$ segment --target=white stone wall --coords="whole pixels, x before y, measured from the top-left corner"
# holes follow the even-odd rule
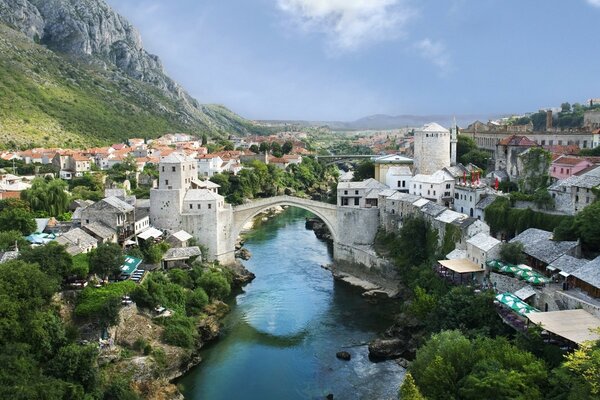
[[[173,190],[151,189],[150,194],[150,221],[153,226],[160,229],[166,229],[179,230],[181,225],[181,208],[184,192],[183,190]]]
[[[432,174],[436,171],[446,167],[450,166],[450,134],[448,131],[444,132],[428,132],[416,131],[414,139],[414,160],[415,172],[418,174]]]
[[[343,244],[352,245],[371,245],[374,241],[374,239],[379,227],[379,208],[358,208],[338,207],[337,212],[337,226],[341,228],[338,233],[338,241]]]

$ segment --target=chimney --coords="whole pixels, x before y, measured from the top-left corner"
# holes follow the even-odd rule
[[[546,130],[550,130],[552,128],[553,124],[553,119],[552,110],[547,110],[546,115]]]

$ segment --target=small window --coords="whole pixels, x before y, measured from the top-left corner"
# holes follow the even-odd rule
[[[192,209],[193,209],[193,204],[189,204],[189,208]]]
[[[169,181],[167,180],[165,180],[165,185],[169,185]]]
[[[344,192],[344,195],[347,195],[348,193],[348,192],[346,189]]]
[[[359,191],[357,190],[355,190],[355,195],[358,195],[359,193]]]
[[[358,206],[359,204],[359,198],[354,198],[354,205]]]
[[[201,209],[201,205],[199,203],[197,206],[197,209]],[[209,206],[209,208],[210,208],[210,207]]]
[[[208,204],[208,209],[211,209],[212,208],[212,204]]]
[[[172,172],[175,172],[176,171],[176,167],[174,166],[172,166]]]

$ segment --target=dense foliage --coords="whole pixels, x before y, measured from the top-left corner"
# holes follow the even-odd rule
[[[488,166],[488,161],[491,157],[490,153],[487,152],[478,148],[474,139],[464,135],[459,135],[457,143],[457,160],[464,165],[473,164],[484,170],[486,170]]]
[[[69,196],[66,190],[68,185],[61,179],[54,179],[48,180],[41,178],[35,178],[32,182],[32,188],[25,190],[21,194],[21,198],[29,204],[32,210],[36,212],[39,216],[56,217],[66,212],[69,204]]]
[[[520,209],[512,208],[510,199],[503,197],[498,197],[491,205],[486,208],[485,217],[485,222],[489,225],[492,232],[504,234],[508,238],[512,237],[521,232],[529,228],[536,228],[549,231],[552,231],[565,221],[573,220],[572,216],[549,214],[529,209]]]
[[[510,243],[506,242],[501,244],[499,253],[501,260],[511,264],[516,265],[523,264],[525,261],[525,257],[523,252],[524,248],[523,244],[519,242]]]
[[[311,157],[304,157],[299,165],[293,164],[283,170],[272,164],[267,165],[257,160],[248,164],[248,168],[241,171],[236,175],[228,173],[216,174],[210,179],[221,186],[219,192],[225,197],[227,202],[234,204],[240,204],[246,199],[261,197],[270,197],[275,195],[296,193],[298,196],[302,194],[316,196],[325,199],[337,179],[337,169],[333,166],[325,167]]]
[[[124,262],[124,257],[122,248],[117,243],[103,243],[89,253],[89,266],[91,272],[99,275],[103,279],[106,277],[116,278],[121,273],[120,268]]]
[[[120,282],[110,283],[100,288],[90,287],[85,287],[78,297],[75,309],[75,315],[80,318],[93,321],[98,323],[102,326],[110,326],[118,323],[118,312],[120,308],[122,296],[132,293],[136,287],[135,283],[129,280]]]
[[[105,393],[105,385],[97,365],[97,357],[98,351],[96,345],[84,345],[76,344],[72,329],[63,323],[51,299],[59,287],[59,282],[57,278],[41,270],[39,265],[18,260],[0,264],[0,399],[42,399],[53,400],[76,399],[124,399],[131,391],[127,385],[121,385],[122,397],[110,397],[110,393]]]

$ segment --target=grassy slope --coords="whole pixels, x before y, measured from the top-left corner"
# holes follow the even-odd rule
[[[34,144],[42,146],[84,146],[104,144],[123,140],[129,137],[156,137],[168,132],[207,133],[211,136],[219,136],[229,133],[261,133],[261,128],[255,126],[223,107],[217,106],[203,106],[203,111],[189,116],[178,112],[179,105],[151,86],[125,77],[116,70],[108,71],[61,56],[31,42],[19,33],[0,24],[0,109],[0,147],[11,147],[15,144]]]

